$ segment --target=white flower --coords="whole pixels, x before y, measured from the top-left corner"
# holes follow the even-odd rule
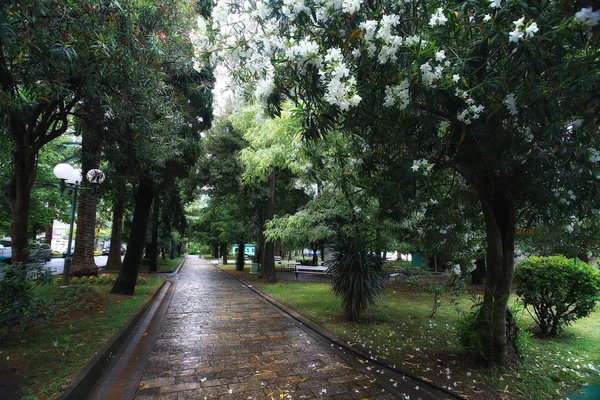
[[[488,14],[486,14],[483,19],[484,22],[487,22],[491,20],[491,16]]]
[[[590,6],[589,8],[583,8],[575,14],[574,21],[575,23],[590,27],[600,24],[600,10],[594,12]]]
[[[436,61],[442,61],[446,58],[444,50],[439,50],[441,51],[436,52]]]
[[[342,5],[342,10],[343,12],[353,14],[357,12],[360,8],[363,1],[364,0],[343,0]]]
[[[509,42],[513,42],[518,43],[520,39],[524,36],[523,32],[522,32],[517,28],[515,28],[515,30],[509,33]]]
[[[432,28],[433,27],[439,24],[440,25],[444,25],[448,21],[447,17],[443,14],[443,10],[442,8],[438,8],[435,14],[432,14],[429,24]]]
[[[500,8],[502,0],[489,0],[490,2],[490,7],[495,8]]]
[[[504,103],[508,109],[510,114],[514,116],[516,116],[518,113],[516,102],[515,95],[514,93],[510,93],[503,101],[503,105]]]
[[[533,22],[532,24],[527,27],[525,31],[527,37],[533,37],[535,33],[536,33],[540,30],[539,29],[536,22]]]
[[[458,74],[454,74],[452,78],[455,83],[458,83],[460,80],[460,75]]]
[[[524,17],[521,17],[519,20],[513,21],[513,25],[514,24],[516,28],[521,28],[524,24]]]
[[[409,83],[407,79],[400,84],[396,86],[386,86],[385,91],[386,95],[384,103],[384,106],[389,107],[398,104],[399,110],[404,110],[408,105],[410,101]]]
[[[255,98],[260,101],[264,104],[266,104],[269,97],[273,92],[275,88],[273,72],[270,72],[265,78],[258,81],[254,94]]]
[[[369,42],[373,40],[374,39],[375,33],[378,27],[378,22],[374,20],[366,20],[368,21],[361,22],[359,26],[363,33],[365,41]]]

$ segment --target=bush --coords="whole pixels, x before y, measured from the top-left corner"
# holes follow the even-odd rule
[[[332,280],[334,294],[342,299],[342,304],[346,317],[352,321],[357,320],[360,314],[370,306],[376,303],[385,288],[387,276],[382,270],[382,262],[381,258],[370,252],[361,237],[340,236],[331,246],[333,258],[325,263]]]
[[[478,297],[472,298],[473,304],[468,312],[464,312],[460,313],[457,326],[457,336],[461,344],[468,354],[477,361],[485,365],[493,363],[489,349],[495,346],[491,323],[491,317],[482,311],[484,306],[482,299]],[[523,324],[519,317],[523,308],[519,308],[515,309],[507,308],[505,313],[508,350],[510,354],[510,359],[518,360],[522,359],[530,337],[522,328]]]
[[[4,327],[10,330],[14,328],[26,329],[41,324],[45,321],[46,317],[42,309],[43,305],[43,301],[34,297],[33,291],[38,285],[50,282],[51,278],[51,274],[49,270],[45,270],[38,264],[26,265],[28,264],[19,264],[6,266],[4,277],[0,281],[0,327]]]
[[[600,298],[600,274],[590,265],[576,259],[569,259],[563,256],[539,257],[533,256],[519,263],[516,268],[514,277],[517,295],[521,297],[525,306],[534,310],[532,316],[539,328],[542,336],[553,337],[565,326],[580,318],[588,316],[594,308],[596,303]]]

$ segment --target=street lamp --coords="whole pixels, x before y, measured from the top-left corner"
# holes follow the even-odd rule
[[[55,166],[53,171],[55,176],[61,180],[60,187],[61,194],[66,188],[72,194],[70,223],[68,236],[67,251],[64,263],[62,282],[63,285],[68,285],[72,258],[71,246],[75,213],[77,201],[77,194],[82,177],[80,171],[74,169],[71,165],[62,163]],[[86,177],[91,184],[98,185],[104,181],[104,173],[96,168],[88,171]]]

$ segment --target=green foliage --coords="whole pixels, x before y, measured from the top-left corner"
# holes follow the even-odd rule
[[[360,234],[354,236],[340,235],[331,245],[333,255],[332,259],[325,263],[332,280],[334,294],[342,299],[345,315],[351,321],[357,320],[362,312],[377,302],[384,290],[387,276],[382,270],[382,260],[370,251]]]
[[[5,267],[4,276],[0,281],[0,327],[11,330],[14,328],[27,329],[44,322],[46,318],[46,314],[42,311],[43,301],[35,298],[32,292],[38,285],[48,283],[52,277],[48,269],[43,271],[40,264],[29,265],[20,263],[15,265]]]
[[[515,270],[516,293],[521,297],[526,307],[531,307],[534,311],[532,316],[539,328],[541,336],[554,337],[565,326],[580,318],[588,316],[594,308],[600,297],[600,274],[590,265],[576,259],[569,259],[563,256],[538,257],[532,256],[518,264]]]
[[[469,310],[460,312],[456,324],[456,334],[460,343],[469,355],[483,364],[490,364],[494,361],[489,349],[493,348],[495,344],[495,339],[492,330],[492,317],[484,314],[484,301],[479,297],[473,296],[471,300],[472,304]],[[505,316],[507,328],[507,340],[514,345],[514,349],[517,359],[522,358],[530,337],[526,332],[523,321],[519,317],[521,314],[522,309],[517,307],[512,308],[508,307],[505,312]]]
[[[422,266],[414,267],[411,264],[400,267],[397,272],[395,279],[397,283],[408,283],[412,285],[416,283],[419,279],[431,276],[428,267],[420,267]]]

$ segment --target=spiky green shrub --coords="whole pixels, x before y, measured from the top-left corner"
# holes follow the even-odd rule
[[[332,280],[334,294],[341,298],[346,318],[352,321],[357,320],[362,312],[376,303],[385,288],[387,276],[382,270],[382,259],[371,252],[363,239],[359,237],[345,236],[338,237],[331,246],[333,254],[333,258],[325,263]]]
[[[539,257],[533,256],[519,263],[515,269],[514,280],[517,286],[516,291],[517,295],[521,297],[526,307],[533,309],[532,316],[539,328],[541,336],[554,337],[565,326],[580,318],[588,316],[594,308],[596,303],[600,298],[600,275],[593,266],[576,259],[569,259],[563,256]]]

